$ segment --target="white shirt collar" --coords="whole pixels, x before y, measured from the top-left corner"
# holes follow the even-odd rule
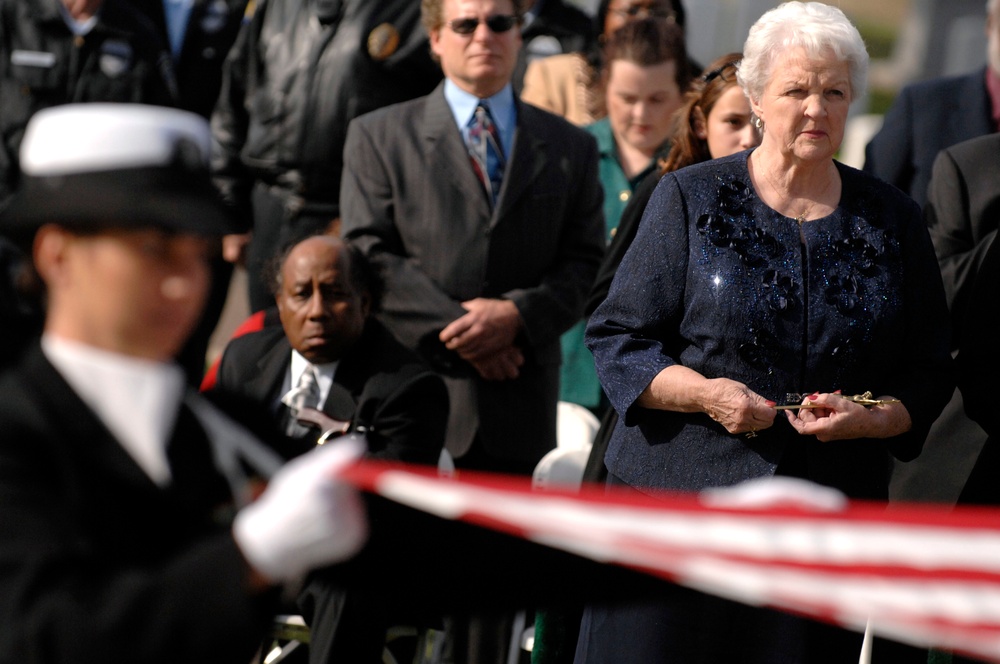
[[[320,390],[320,400],[318,406],[319,410],[323,408],[329,394],[339,362],[333,362],[322,364],[312,364],[317,373]],[[290,382],[288,388],[298,385],[299,380],[302,374],[311,363],[299,353],[293,349],[291,359],[289,375]]]
[[[163,5],[168,35],[172,54],[175,60],[179,57],[183,44],[188,23],[194,4],[194,0],[164,0]]]
[[[85,36],[94,28],[98,21],[100,9],[92,16],[86,20],[80,21],[74,18],[69,11],[61,1],[57,1],[58,7],[67,26],[74,35],[79,36]]]
[[[45,333],[41,342],[44,354],[80,397],[93,411],[140,467],[161,487],[169,484],[171,477],[165,448],[174,427],[185,388],[184,374],[178,366],[121,355]]]

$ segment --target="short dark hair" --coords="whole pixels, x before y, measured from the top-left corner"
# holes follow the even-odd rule
[[[278,296],[283,285],[282,276],[282,269],[293,249],[306,240],[316,237],[326,237],[341,243],[348,257],[349,267],[349,282],[354,289],[367,294],[369,299],[370,313],[375,313],[380,310],[385,290],[385,282],[380,269],[355,245],[326,233],[316,232],[287,245],[273,257],[265,267],[265,277],[273,295]]]
[[[609,66],[612,61],[621,60],[632,62],[641,67],[653,66],[672,61],[676,62],[676,83],[682,92],[688,88],[692,76],[688,61],[683,30],[678,25],[654,18],[645,18],[627,23],[612,33],[605,44],[604,55],[605,66]]]

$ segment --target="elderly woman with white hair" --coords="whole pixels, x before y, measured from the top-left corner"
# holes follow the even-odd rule
[[[787,2],[764,14],[750,30],[737,75],[763,136],[758,148],[677,170],[662,177],[605,300],[591,317],[586,336],[603,386],[620,417],[605,457],[610,485],[650,493],[660,490],[694,491],[777,474],[805,478],[865,499],[887,500],[890,457],[908,461],[918,454],[929,426],[949,398],[953,386],[945,298],[934,253],[917,205],[894,187],[836,161],[851,101],[863,91],[869,59],[859,33],[839,9],[815,2]],[[680,589],[654,604],[588,608],[582,626],[576,661],[788,662],[857,661],[862,636],[764,609],[750,608]]]

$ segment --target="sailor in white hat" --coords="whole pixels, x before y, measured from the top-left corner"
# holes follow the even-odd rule
[[[12,661],[249,662],[277,606],[278,588],[298,582],[309,570],[349,558],[365,540],[366,524],[358,496],[337,479],[337,471],[362,452],[359,440],[320,448],[283,467],[273,453],[196,394],[185,390],[182,372],[171,360],[197,318],[208,286],[208,255],[232,223],[208,181],[209,130],[205,121],[192,113],[150,106],[89,104],[42,110],[31,120],[22,145],[23,188],[0,217],[0,230],[28,248],[47,295],[43,335],[0,378],[0,610],[0,652]],[[260,498],[257,480],[274,474]]]

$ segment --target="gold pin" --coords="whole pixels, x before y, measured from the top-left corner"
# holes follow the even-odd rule
[[[391,23],[382,23],[374,28],[370,33],[367,40],[367,49],[371,57],[377,61],[382,61],[388,58],[397,50],[400,40],[400,36],[398,31]]]

